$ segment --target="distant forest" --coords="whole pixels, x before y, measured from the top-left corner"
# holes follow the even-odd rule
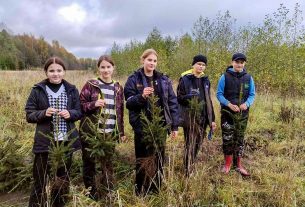
[[[191,32],[176,36],[163,36],[161,32],[157,27],[153,28],[144,42],[133,40],[124,45],[119,45],[114,42],[110,52],[116,64],[116,75],[125,77],[141,66],[139,56],[146,48],[154,48],[158,53],[158,68],[173,79],[177,79],[180,73],[190,68],[193,56],[199,53],[206,55],[208,60],[207,74],[215,85],[219,77],[230,63],[232,54],[236,52],[244,52],[248,58],[246,68],[254,77],[258,88],[267,91],[272,90],[287,94],[305,94],[305,31],[302,12],[298,3],[291,11],[282,4],[275,12],[266,15],[264,21],[258,25],[249,24],[237,27],[236,20],[228,11],[218,13],[214,19],[201,16],[191,26]],[[92,59],[77,58],[69,52],[55,40],[50,44],[45,41],[43,37],[37,38],[31,35],[11,35],[3,29],[0,33],[0,70],[20,70],[40,67],[50,55],[57,55],[63,58],[68,65],[68,69],[96,69],[96,60]]]
[[[53,40],[51,44],[45,41],[43,37],[37,38],[35,36],[26,34],[20,35],[13,35],[8,32],[9,29],[3,29],[0,33],[0,70],[22,70],[29,69],[38,68],[42,67],[45,61],[51,56],[56,55],[64,59],[68,69],[89,69],[96,66],[96,60],[89,58],[77,58],[71,53],[64,48],[57,40]],[[6,27],[6,26],[2,24],[2,27]]]

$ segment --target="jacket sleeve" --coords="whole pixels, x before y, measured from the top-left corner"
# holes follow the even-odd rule
[[[251,75],[250,81],[249,92],[249,96],[245,103],[246,103],[247,107],[249,107],[253,104],[255,97],[255,86],[254,81]]]
[[[129,77],[125,85],[124,89],[124,93],[126,101],[126,108],[130,110],[138,110],[143,108],[146,106],[147,100],[138,92],[136,83],[135,76],[134,77],[133,75]]]
[[[91,114],[95,112],[95,111],[99,108],[95,106],[95,104],[96,100],[91,101],[92,87],[88,82],[83,86],[83,87],[80,94],[80,99],[81,109],[84,114]]]
[[[119,98],[121,101],[119,107],[119,113],[120,113],[118,117],[118,125],[120,136],[124,136],[125,135],[124,128],[124,95],[123,88],[121,85],[119,90],[120,90],[118,94]]]
[[[80,103],[79,94],[78,90],[75,87],[75,90],[73,92],[73,96],[72,101],[73,101],[72,105],[72,109],[70,109],[68,110],[70,114],[70,118],[67,120],[72,121],[73,121],[73,122],[78,120],[81,119],[82,115]]]
[[[208,92],[210,101],[211,102],[212,116],[212,122],[215,122],[215,114],[213,104],[213,102],[211,98],[210,87],[211,85],[209,80],[209,88]]]
[[[186,93],[183,79],[181,78],[180,77],[179,82],[177,89],[177,99],[179,104],[185,106],[187,106],[189,102],[188,103],[189,97]]]
[[[221,105],[227,106],[229,103],[229,101],[224,97],[225,81],[225,76],[224,74],[220,77],[217,88],[217,93],[216,93],[218,101],[219,101]]]
[[[172,120],[171,130],[173,131],[177,131],[178,130],[179,120],[179,114],[178,107],[177,96],[175,94],[173,89],[171,80],[167,80],[169,81],[168,86],[169,84],[168,91],[168,104]]]
[[[26,113],[26,119],[28,123],[39,123],[49,119],[51,119],[51,117],[47,117],[45,114],[47,109],[39,109],[38,104],[39,98],[37,93],[38,93],[37,89],[33,88],[30,94],[26,103],[25,109]]]

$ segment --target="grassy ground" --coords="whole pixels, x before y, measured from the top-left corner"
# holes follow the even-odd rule
[[[183,143],[182,130],[176,140],[168,139],[167,148],[167,159],[163,189],[158,195],[149,195],[145,197],[135,197],[133,185],[134,173],[134,153],[132,131],[128,123],[128,116],[126,112],[125,120],[129,142],[117,145],[116,173],[117,185],[114,201],[115,206],[230,206],[305,206],[305,162],[304,158],[305,152],[305,124],[304,120],[305,110],[305,97],[288,98],[284,99],[274,94],[258,93],[255,103],[251,109],[249,122],[246,137],[246,146],[244,164],[252,174],[250,178],[244,179],[234,171],[226,176],[220,173],[220,167],[223,162],[223,157],[221,147],[221,135],[218,127],[212,141],[205,140],[194,171],[188,179],[184,178],[182,162]],[[25,102],[33,84],[44,78],[43,72],[32,71],[16,72],[1,72],[0,98],[0,206],[26,206],[29,194],[32,165],[32,156],[31,152],[34,130],[34,125],[26,123],[24,109]],[[81,165],[80,152],[74,155],[74,163],[71,190],[71,203],[67,206],[103,206],[103,203],[96,203],[84,196],[85,192],[81,177]],[[82,86],[89,77],[93,77],[92,73],[85,71],[68,71],[66,80],[76,84],[80,91]],[[218,102],[214,100],[215,111],[217,112],[217,122],[219,127],[219,110]]]

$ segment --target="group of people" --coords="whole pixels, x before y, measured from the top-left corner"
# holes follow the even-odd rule
[[[78,149],[82,149],[83,169],[83,180],[91,198],[96,200],[102,198],[101,189],[111,192],[114,181],[113,163],[115,142],[126,140],[124,129],[124,97],[126,102],[126,107],[129,111],[129,120],[134,132],[134,139],[136,163],[135,191],[137,195],[144,195],[150,192],[157,192],[161,187],[165,157],[165,145],[159,146],[157,151],[149,148],[143,138],[144,134],[142,118],[143,113],[148,119],[152,119],[151,104],[161,108],[162,125],[168,129],[168,133],[174,140],[178,135],[178,126],[183,127],[185,144],[184,155],[184,167],[186,177],[190,176],[208,126],[210,127],[209,138],[216,128],[214,111],[210,91],[210,81],[204,72],[207,65],[207,58],[200,54],[193,57],[192,68],[181,74],[176,94],[171,81],[167,76],[156,70],[158,58],[157,52],[153,49],[146,49],[140,57],[142,66],[129,76],[124,87],[118,82],[113,80],[115,65],[110,56],[101,56],[98,61],[98,77],[87,81],[79,94],[77,88],[64,79],[66,68],[64,62],[58,57],[52,57],[46,61],[44,68],[46,79],[34,85],[25,106],[26,118],[29,123],[36,123],[33,151],[34,155],[33,172],[34,182],[28,206],[46,206],[46,186],[50,168],[49,157],[52,141],[47,135],[58,142],[71,147],[69,151],[65,153],[65,165],[58,168],[56,172],[57,181],[57,187],[50,190],[52,206],[64,206],[67,201],[67,196],[69,185],[69,176],[72,160],[72,153]],[[223,150],[225,162],[221,172],[228,174],[233,164],[238,172],[245,177],[250,175],[240,162],[243,153],[245,124],[236,123],[235,115],[241,116],[243,121],[247,122],[249,108],[253,103],[255,95],[255,88],[253,78],[245,71],[246,56],[241,53],[235,53],[232,58],[232,64],[220,78],[217,90],[217,97],[221,105],[221,124],[223,144]],[[113,143],[99,160],[102,177],[97,183],[95,178],[97,171],[97,159],[92,156],[92,149],[88,137],[93,137],[98,134],[108,141]],[[142,162],[149,157],[153,157],[155,167],[152,172],[147,172]],[[158,97],[157,101],[153,104],[149,99],[153,96]],[[76,120],[81,120],[78,131],[75,124]],[[166,139],[166,135],[160,138]]]

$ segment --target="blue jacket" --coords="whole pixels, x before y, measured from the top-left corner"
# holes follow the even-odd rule
[[[220,78],[218,83],[217,92],[217,98],[222,106],[227,106],[230,100],[229,101],[227,96],[226,98],[225,95],[226,81],[225,74],[223,74]],[[248,87],[250,87],[246,90],[248,91],[247,98],[244,102],[245,102],[248,108],[253,104],[255,97],[255,87],[253,77],[252,79],[252,75],[250,78]],[[232,67],[232,66],[227,68],[226,73],[229,73],[236,76],[236,77],[239,76],[237,72],[236,73]],[[244,69],[241,73],[242,75],[246,74],[245,70]]]
[[[144,73],[144,69],[140,68],[131,75],[129,76],[124,88],[124,93],[126,101],[126,106],[129,111],[129,121],[135,132],[139,132],[141,129],[141,125],[140,114],[143,109],[147,110],[149,106],[147,101],[142,95],[144,88],[148,86]],[[165,123],[171,127],[171,130],[175,131],[178,130],[178,117],[179,119],[177,98],[173,90],[171,80],[166,76],[159,72],[154,71],[154,76],[156,77],[158,88],[157,94],[162,94],[160,98],[161,100],[161,105],[163,112]]]

